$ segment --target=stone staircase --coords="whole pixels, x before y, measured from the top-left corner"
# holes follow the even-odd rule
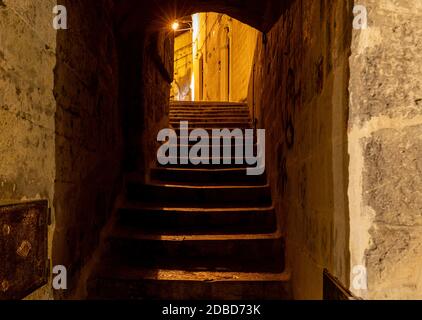
[[[118,209],[113,227],[107,238],[107,244],[103,253],[88,281],[88,299],[163,299],[168,300],[199,299],[290,299],[290,275],[284,269],[284,246],[283,237],[277,229],[276,216],[272,204],[270,188],[264,176],[247,176],[246,165],[180,165],[162,166],[158,165],[150,171],[150,181],[145,184],[134,176],[127,177],[126,203]],[[213,128],[253,128],[247,106],[243,104],[227,103],[190,103],[172,103],[170,110],[170,127],[178,128],[180,120],[188,120],[190,129],[203,128],[209,131]]]

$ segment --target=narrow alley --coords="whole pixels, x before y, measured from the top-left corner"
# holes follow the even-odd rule
[[[259,300],[391,300],[422,299],[422,33],[422,2],[418,0],[146,0],[0,0],[0,300]]]

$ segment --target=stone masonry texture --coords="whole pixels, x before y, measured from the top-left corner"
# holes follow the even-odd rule
[[[327,268],[347,286],[349,273],[347,182],[347,168],[348,162],[346,137],[348,105],[348,61],[352,20],[351,11],[351,1],[298,0],[293,2],[267,36],[260,35],[255,56],[255,71],[252,76],[249,92],[249,107],[257,119],[257,128],[266,128],[267,169],[282,230],[286,233],[287,251],[287,260],[292,270],[292,284],[295,298],[320,299],[322,294],[322,268]]]
[[[58,31],[56,49],[57,61],[54,71],[54,94],[56,98],[57,108],[55,116],[55,161],[56,165],[55,176],[55,226],[52,261],[54,265],[63,265],[67,267],[69,288],[66,292],[54,291],[57,296],[71,294],[75,287],[82,268],[90,258],[98,243],[100,230],[109,217],[118,190],[122,172],[121,158],[123,157],[121,119],[118,102],[118,60],[112,16],[112,1],[107,0],[95,1],[79,1],[68,0],[60,2],[67,7],[69,29]]]
[[[367,268],[368,290],[355,290],[356,293],[368,299],[422,299],[422,285],[421,260],[422,254],[421,218],[422,208],[422,165],[421,161],[422,131],[422,2],[414,0],[384,1],[367,0],[358,2],[368,9],[368,29],[353,31],[352,52],[350,59],[350,92],[349,151],[351,158],[349,172],[351,179],[349,194],[351,230],[351,265],[363,265]]]
[[[55,166],[55,118],[56,104],[53,93],[54,79],[53,71],[56,61],[55,49],[56,45],[56,32],[51,26],[51,20],[44,17],[49,16],[56,1],[42,0],[24,1],[4,0],[0,2],[0,200],[18,200],[48,199],[51,206],[54,198]],[[51,297],[51,291],[46,286],[33,295],[34,298]],[[49,228],[49,248],[51,252],[52,232],[53,228]]]

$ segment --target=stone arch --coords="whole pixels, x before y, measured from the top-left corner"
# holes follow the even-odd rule
[[[128,0],[116,3],[115,11],[117,24],[121,31],[125,33],[137,32],[148,29],[156,30],[161,28],[169,22],[178,17],[190,15],[197,12],[215,12],[228,15],[265,33],[270,30],[290,4],[292,0],[270,0],[263,2],[259,0],[159,0],[147,2],[135,0]]]

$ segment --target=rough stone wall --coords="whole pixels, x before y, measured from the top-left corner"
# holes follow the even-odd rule
[[[168,127],[168,118],[171,82],[173,81],[174,65],[174,39],[173,35],[166,32],[161,32],[157,34],[148,35],[145,48],[144,46],[142,80],[143,84],[142,93],[142,104],[144,127],[142,134],[142,145],[144,164],[144,170],[148,180],[148,174],[151,167],[156,165],[157,153],[160,144],[157,140],[158,131]]]
[[[166,32],[147,34],[132,34],[119,39],[120,81],[120,103],[124,114],[125,154],[125,172],[138,172],[141,178],[148,180],[148,169],[155,164],[158,147],[157,135],[160,130],[168,127],[168,117],[170,94],[170,87],[173,80],[174,44],[174,38]]]
[[[48,199],[52,206],[54,194],[55,164],[55,124],[54,117],[56,105],[53,93],[54,78],[53,69],[56,62],[55,52],[56,42],[56,32],[52,27],[52,11],[55,1],[45,0],[22,1],[4,0],[0,2],[0,200],[9,199],[13,200],[36,199]],[[32,298],[51,298],[50,286],[46,286],[34,294]],[[53,229],[49,228],[49,248],[51,249],[51,234]]]
[[[348,103],[348,63],[352,22],[352,10],[351,1],[337,0],[295,0],[266,37],[260,34],[255,57],[255,71],[252,76],[249,99],[250,107],[255,110],[258,128],[266,128],[267,171],[272,188],[274,202],[279,218],[280,227],[286,236],[288,266],[291,270],[295,298],[306,299],[322,299],[322,270],[326,268],[347,286],[349,282],[349,231],[347,193],[348,168],[347,141]]]
[[[66,0],[59,3],[66,6],[68,14],[68,30],[59,30],[57,38],[57,62],[54,72],[55,76],[54,89],[57,105],[55,119],[56,127],[55,152],[56,168],[55,199],[55,230],[53,246],[53,264],[67,266],[69,289],[65,292],[56,292],[58,298],[69,295],[77,284],[80,271],[89,259],[98,244],[100,230],[105,223],[111,211],[115,197],[119,190],[122,167],[122,140],[121,119],[118,102],[118,63],[113,25],[112,4],[111,0],[87,1]]]
[[[350,83],[350,121],[349,125],[350,181],[349,191],[351,236],[351,266],[361,265],[367,267],[368,290],[354,290],[356,294],[369,299],[422,299],[422,293],[422,159],[422,2],[418,0],[364,0],[357,3],[365,6],[368,11],[368,29],[354,30],[350,63],[351,78]]]

